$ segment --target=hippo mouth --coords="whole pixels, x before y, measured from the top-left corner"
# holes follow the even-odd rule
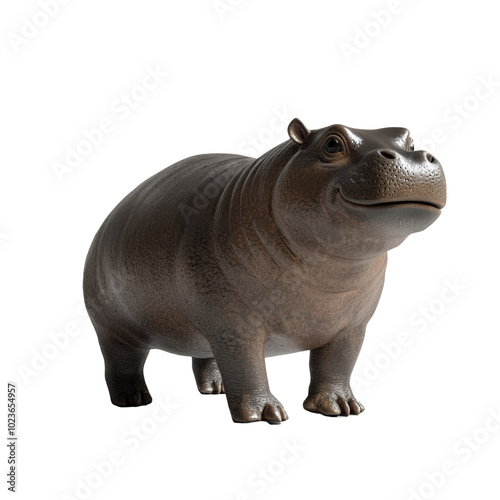
[[[434,201],[407,198],[409,199],[396,199],[360,200],[354,200],[346,198],[340,191],[340,196],[342,200],[350,204],[365,208],[382,208],[397,207],[402,208],[419,207],[440,212],[443,207],[444,209],[444,204]]]

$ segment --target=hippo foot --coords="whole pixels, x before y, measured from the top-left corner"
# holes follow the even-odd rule
[[[261,421],[266,421],[271,424],[278,424],[288,419],[288,415],[282,405],[272,394],[261,396],[245,396],[235,405],[230,404],[230,408],[233,421],[237,423],[247,423]]]
[[[216,379],[218,380],[213,380],[205,382],[200,385],[198,385],[198,389],[200,393],[205,394],[224,394],[225,392],[223,383],[221,379]]]
[[[350,388],[336,386],[316,391],[310,391],[308,396],[304,402],[303,407],[310,412],[319,413],[328,416],[337,416],[339,415],[348,416],[352,414],[358,415],[365,410],[364,406],[358,401],[354,397]]]
[[[111,402],[115,405],[119,407],[134,407],[146,405],[150,404],[152,401],[152,397],[147,389],[143,389],[141,390],[137,390],[131,393],[119,393],[111,395]]]
[[[193,370],[197,386],[200,393],[205,394],[224,394],[225,392],[224,386],[220,372],[215,359],[213,358],[201,359],[193,358]]]

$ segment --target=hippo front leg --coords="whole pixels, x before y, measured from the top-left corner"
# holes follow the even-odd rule
[[[251,339],[232,338],[223,342],[218,342],[212,347],[222,378],[231,414],[233,421],[241,423],[259,421],[266,421],[272,424],[276,424],[288,419],[287,414],[280,402],[271,394],[267,378],[264,353],[264,339],[257,340],[255,337]]]
[[[308,395],[303,405],[306,410],[329,416],[359,414],[364,411],[364,407],[355,399],[350,386],[350,377],[363,342],[365,327],[357,329],[340,332],[332,341],[325,345],[310,351],[310,365],[311,381]]]

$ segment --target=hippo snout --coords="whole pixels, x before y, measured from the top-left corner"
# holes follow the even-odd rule
[[[435,157],[426,151],[400,151],[390,148],[380,148],[367,153],[357,164],[347,169],[340,183],[339,189],[342,196],[348,201],[361,205],[377,205],[399,203],[416,203],[433,206],[439,209],[444,208],[446,201],[446,181],[441,165]]]

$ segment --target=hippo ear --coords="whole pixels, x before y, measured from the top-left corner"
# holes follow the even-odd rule
[[[294,118],[290,123],[288,127],[288,133],[291,139],[296,143],[302,146],[306,141],[310,133],[310,132],[307,128],[298,118]]]

